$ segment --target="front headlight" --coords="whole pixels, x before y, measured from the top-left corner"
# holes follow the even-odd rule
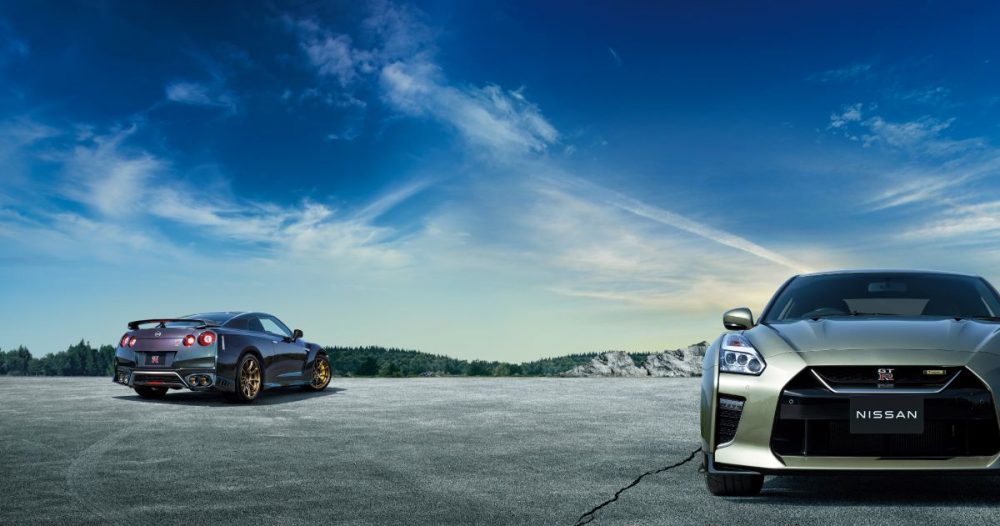
[[[741,334],[735,333],[729,333],[724,336],[719,356],[719,367],[721,372],[751,375],[760,375],[766,366],[762,357],[747,338]]]

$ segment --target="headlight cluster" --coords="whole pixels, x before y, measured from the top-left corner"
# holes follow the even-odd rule
[[[766,366],[766,364],[761,356],[746,337],[738,333],[729,333],[724,336],[719,357],[719,366],[721,372],[751,375],[760,375]]]

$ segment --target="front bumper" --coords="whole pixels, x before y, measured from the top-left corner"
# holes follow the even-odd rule
[[[743,400],[742,413],[732,439],[724,442],[716,440],[717,421],[713,417],[709,436],[703,436],[713,469],[728,471],[746,471],[770,474],[802,474],[832,472],[869,472],[902,471],[909,472],[926,471],[987,472],[996,474],[1000,468],[1000,443],[987,454],[975,454],[984,450],[969,449],[954,455],[924,455],[905,459],[887,452],[879,456],[838,454],[834,455],[776,453],[774,435],[784,389],[798,375],[810,367],[850,364],[862,366],[881,367],[893,364],[919,364],[962,367],[981,382],[991,397],[993,422],[997,420],[995,396],[1000,385],[1000,357],[989,353],[958,353],[950,351],[899,351],[895,356],[893,350],[874,353],[867,351],[806,352],[769,355],[764,373],[758,377],[729,374],[715,374],[717,398],[710,400],[712,416],[718,411],[718,397],[730,397]]]

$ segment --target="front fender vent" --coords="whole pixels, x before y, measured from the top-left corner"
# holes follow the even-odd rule
[[[730,396],[722,396],[718,397],[715,436],[715,442],[716,446],[730,442],[735,438],[737,429],[745,403],[745,398]]]

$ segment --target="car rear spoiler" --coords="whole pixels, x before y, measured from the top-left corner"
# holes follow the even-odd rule
[[[210,326],[219,325],[216,323],[201,319],[185,318],[158,318],[156,319],[148,319],[132,321],[128,323],[129,330],[135,330],[139,329],[139,325],[151,323],[159,323],[160,328],[164,328],[166,322],[180,322],[197,323],[201,326]]]

